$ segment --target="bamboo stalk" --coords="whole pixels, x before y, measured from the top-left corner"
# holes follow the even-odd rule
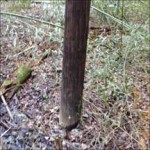
[[[8,12],[0,12],[1,15],[16,16],[15,17],[23,18],[27,19],[32,20],[43,23],[44,24],[50,25],[54,27],[59,27],[57,28],[65,29],[63,27],[49,22],[44,20],[34,18],[26,16],[23,16],[21,15]]]
[[[93,6],[91,6],[93,9],[99,12],[104,14],[105,15],[110,18],[117,23],[123,26],[129,30],[131,30],[131,26],[130,26],[121,20],[118,19],[113,16],[112,16],[109,14]]]

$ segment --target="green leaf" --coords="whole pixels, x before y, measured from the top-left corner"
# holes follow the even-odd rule
[[[2,83],[2,87],[8,87],[12,85],[13,81],[9,80],[4,80],[3,85]]]
[[[21,84],[25,82],[25,80],[27,80],[31,73],[32,69],[31,68],[26,66],[26,65],[21,64],[18,68],[16,76],[17,76],[16,82],[17,84]]]

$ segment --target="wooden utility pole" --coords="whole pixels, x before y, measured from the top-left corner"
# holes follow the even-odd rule
[[[62,81],[62,86],[60,114],[60,125],[66,129],[70,130],[76,127],[76,125],[80,122],[82,107],[82,96],[83,90],[84,76],[85,68],[86,52],[87,44],[88,32],[89,22],[90,6],[91,0],[66,0],[65,19],[65,23],[64,44],[63,64]]]

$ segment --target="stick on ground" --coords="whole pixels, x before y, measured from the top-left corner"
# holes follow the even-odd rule
[[[13,116],[9,108],[4,96],[3,95],[1,91],[0,92],[0,96],[4,104],[9,115],[12,120],[13,120]]]

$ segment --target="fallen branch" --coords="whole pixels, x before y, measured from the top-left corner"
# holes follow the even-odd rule
[[[5,99],[1,91],[0,90],[0,95],[5,107],[6,107],[6,109],[11,119],[13,120],[13,116],[11,112]]]
[[[34,44],[33,46],[29,47],[26,49],[14,55],[13,57],[16,57],[25,52],[30,51],[28,50],[32,49],[36,47]]]
[[[55,24],[51,23],[50,22],[39,19],[34,18],[26,16],[24,16],[17,14],[6,12],[0,12],[1,15],[6,15],[13,16],[21,18],[25,18],[31,20],[32,20],[43,23],[44,24],[50,25],[54,27],[59,27],[57,28],[65,29],[63,27]]]

